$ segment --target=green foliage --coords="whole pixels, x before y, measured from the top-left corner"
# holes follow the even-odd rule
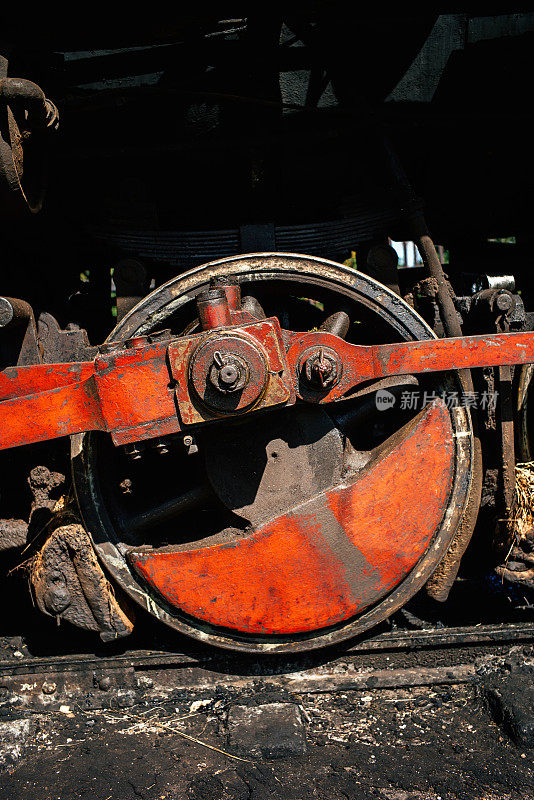
[[[344,261],[344,265],[345,265],[356,270],[358,269],[357,263],[356,252],[352,250],[351,254],[350,258],[349,258]]]

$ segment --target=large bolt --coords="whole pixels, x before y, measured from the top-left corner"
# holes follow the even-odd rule
[[[213,363],[209,373],[209,377],[212,384],[217,390],[226,393],[234,392],[242,389],[248,383],[248,365],[244,359],[232,353],[221,354],[218,350],[213,355]]]
[[[342,364],[339,358],[335,352],[329,348],[317,347],[305,352],[304,357],[301,362],[300,372],[308,384],[317,389],[323,391],[335,385],[338,381],[341,375]]]
[[[219,413],[238,413],[254,404],[263,394],[269,377],[268,363],[264,355],[252,337],[225,331],[218,335],[211,335],[205,338],[191,356],[188,366],[189,387],[205,405]]]

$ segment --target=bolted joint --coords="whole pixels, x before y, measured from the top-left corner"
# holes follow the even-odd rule
[[[238,355],[231,353],[227,353],[223,354],[216,350],[213,356],[213,362],[209,372],[209,378],[212,385],[219,391],[223,393],[230,393],[238,391],[244,388],[248,382],[249,378],[249,370],[247,362]]]
[[[337,384],[341,376],[342,368],[342,364],[340,359],[336,352],[330,348],[324,347],[319,347],[315,348],[310,348],[304,352],[301,359],[299,371],[302,378],[312,387],[320,391],[324,391],[332,387]]]
[[[252,337],[239,333],[222,332],[218,335],[211,335],[205,338],[191,355],[188,365],[188,387],[205,406],[219,414],[229,413],[234,414],[244,411],[257,402],[262,395],[269,379],[268,364],[260,348]]]

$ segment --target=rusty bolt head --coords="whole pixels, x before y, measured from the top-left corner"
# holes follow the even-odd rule
[[[249,375],[249,369],[246,361],[238,355],[231,353],[226,353],[222,354],[217,350],[213,357],[213,362],[209,372],[209,378],[212,385],[219,391],[223,393],[229,393],[238,391],[244,388],[248,381]]]
[[[188,366],[189,388],[194,391],[201,402],[218,413],[238,413],[256,403],[264,392],[269,376],[267,361],[263,351],[254,338],[243,332],[223,332],[205,337],[191,356]]]
[[[42,692],[45,694],[50,695],[55,693],[57,689],[57,684],[53,682],[49,682],[45,681],[42,685]]]
[[[167,443],[163,440],[160,439],[155,442],[154,446],[154,450],[160,455],[167,455],[169,452],[169,448]]]
[[[143,446],[140,442],[138,443],[124,445],[124,450],[129,459],[133,461],[137,461],[141,459],[143,454]]]
[[[500,291],[497,295],[495,299],[495,303],[498,310],[504,313],[508,312],[513,308],[514,304],[514,300],[513,296],[509,293],[505,291]]]
[[[189,447],[193,445],[194,441],[193,436],[189,435],[185,435],[183,438],[183,442],[184,446]]]
[[[301,361],[300,372],[301,376],[314,388],[322,391],[332,387],[337,383],[341,375],[342,365],[338,355],[332,349],[324,347],[311,348],[304,353]]]

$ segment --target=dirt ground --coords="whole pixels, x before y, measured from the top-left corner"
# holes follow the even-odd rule
[[[270,692],[258,685],[239,695],[223,691],[183,692],[179,700],[150,706],[139,705],[113,710],[87,711],[66,707],[52,714],[25,715],[25,719],[1,724],[23,726],[23,738],[3,756],[5,762],[0,779],[1,800],[175,800],[265,800],[275,798],[286,800],[365,800],[457,800],[534,798],[534,750],[517,748],[490,717],[475,685],[298,695]],[[238,749],[228,735],[228,713],[237,703],[247,705],[280,703],[296,705],[305,732],[306,752],[272,760]]]

